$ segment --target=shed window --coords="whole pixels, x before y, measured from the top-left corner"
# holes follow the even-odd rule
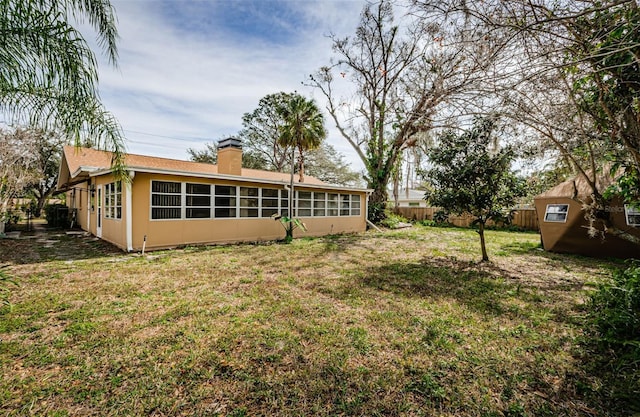
[[[182,183],[178,182],[152,181],[151,219],[181,219],[181,195]]]
[[[626,221],[627,225],[632,226],[640,227],[640,208],[636,207],[633,207],[629,205],[625,205],[625,211]]]
[[[547,204],[544,220],[546,222],[566,222],[568,211],[569,204]]]

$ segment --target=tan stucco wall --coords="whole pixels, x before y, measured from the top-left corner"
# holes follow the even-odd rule
[[[265,184],[239,183],[231,181],[214,180],[191,177],[137,173],[132,184],[132,242],[133,250],[141,250],[146,235],[146,249],[162,248],[190,244],[223,243],[245,241],[275,240],[283,238],[285,233],[281,223],[270,218],[197,219],[171,220],[150,220],[150,189],[152,180],[202,183],[206,184],[237,185],[252,187],[283,188],[273,185]],[[306,217],[300,218],[308,228],[308,232],[296,231],[296,236],[318,236],[334,233],[361,232],[366,230],[366,193],[348,192],[352,194],[361,194],[360,216],[329,217]],[[335,193],[340,191],[321,190]],[[299,191],[304,187],[297,187]]]
[[[102,233],[101,238],[123,249],[126,249],[126,233],[125,212],[126,208],[125,193],[124,186],[122,192],[122,215],[121,219],[114,219],[105,217],[105,185],[114,181],[112,175],[94,178],[91,180],[94,185],[96,190],[94,196],[94,208],[92,211],[89,197],[90,195],[90,186],[89,182],[84,182],[73,186],[75,189],[75,200],[71,191],[67,192],[67,205],[71,208],[76,208],[78,226],[82,229],[89,232],[97,236],[98,195],[98,185],[102,186],[101,196],[102,202]]]
[[[87,182],[73,185],[72,189],[66,193],[66,204],[71,209],[76,209],[76,223],[73,227],[77,226],[84,230],[88,230],[87,227],[88,193],[88,187]]]

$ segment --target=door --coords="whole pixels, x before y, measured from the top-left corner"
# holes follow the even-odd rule
[[[96,214],[97,212],[96,227],[96,236],[99,238],[103,237],[102,236],[102,218],[103,208],[102,189],[102,185],[98,185],[97,188],[97,207]]]

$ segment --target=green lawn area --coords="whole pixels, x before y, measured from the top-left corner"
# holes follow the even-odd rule
[[[54,236],[59,242],[48,248],[32,240],[0,241],[0,263],[10,266],[2,269],[20,284],[11,290],[11,306],[0,309],[0,414],[12,416],[121,416],[142,415],[165,416],[341,416],[556,416],[629,415],[616,402],[617,391],[607,370],[602,368],[583,340],[585,293],[621,263],[542,252],[538,234],[486,231],[490,263],[480,264],[478,236],[473,230],[416,226],[409,230],[299,239],[288,245],[274,243],[189,248],[138,255],[126,254],[86,238]]]

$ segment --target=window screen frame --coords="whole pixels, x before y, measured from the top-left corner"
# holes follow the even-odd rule
[[[570,205],[566,203],[556,203],[552,204],[547,204],[545,209],[545,213],[543,221],[549,223],[566,223],[568,216]],[[561,220],[549,220],[548,218],[550,214],[559,215],[564,214],[564,218]],[[558,211],[548,211],[552,207],[558,207],[563,206],[567,208],[564,212]]]
[[[629,226],[636,227],[640,227],[640,207],[636,208],[628,204],[625,204],[624,207],[626,224]],[[630,223],[629,218],[630,215],[635,217],[636,215],[638,218],[637,222],[634,223]]]

